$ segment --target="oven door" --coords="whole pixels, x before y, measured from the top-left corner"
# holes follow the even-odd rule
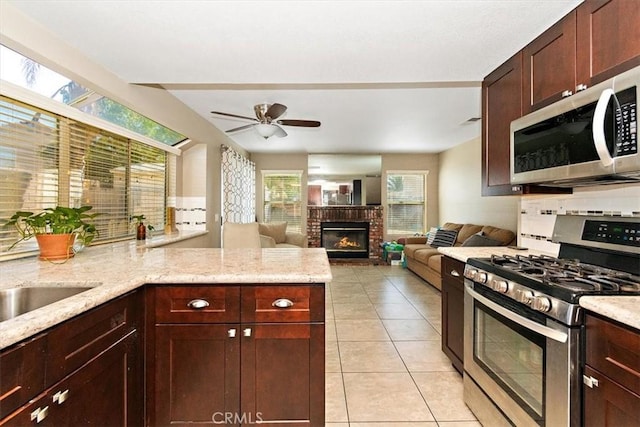
[[[580,425],[580,416],[578,346],[579,328],[571,329],[480,285],[474,288],[473,282],[465,279],[465,333],[464,364],[465,374],[469,376],[511,423],[520,426],[559,426]],[[491,424],[490,420],[484,420],[486,425]]]

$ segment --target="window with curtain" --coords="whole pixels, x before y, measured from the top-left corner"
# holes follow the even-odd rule
[[[164,151],[92,126],[0,96],[0,225],[18,210],[37,211],[58,205],[78,207],[84,205],[92,205],[92,212],[101,214],[95,219],[99,234],[95,242],[128,238],[136,234],[130,220],[130,215],[145,215],[147,223],[159,230],[163,228],[166,202],[167,164],[172,156]],[[16,232],[9,228],[0,228],[0,252],[4,252],[17,238]],[[29,251],[35,248],[35,242],[31,240],[22,243],[13,251]]]
[[[301,184],[302,180],[302,171],[281,171],[275,172],[263,171],[264,200],[263,213],[264,222],[272,222],[287,221],[287,230],[294,232],[301,232],[302,204]]]
[[[419,233],[424,233],[426,224],[426,185],[427,171],[407,172],[406,171],[398,172],[388,171],[387,176],[387,194],[386,233],[390,235],[403,235]]]

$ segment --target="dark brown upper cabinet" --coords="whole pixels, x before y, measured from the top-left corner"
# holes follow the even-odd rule
[[[587,0],[542,34],[523,49],[523,115],[572,95],[640,64],[640,8],[636,0]]]

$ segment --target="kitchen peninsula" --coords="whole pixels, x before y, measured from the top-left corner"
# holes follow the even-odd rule
[[[49,417],[54,422],[88,422],[92,416],[98,424],[161,425],[172,423],[215,422],[228,417],[244,422],[289,420],[287,425],[324,425],[324,286],[332,277],[325,249],[222,249],[144,248],[130,241],[101,247],[90,247],[68,262],[56,264],[30,259],[0,263],[1,289],[28,287],[87,287],[91,289],[0,323],[0,369],[3,378],[0,387],[0,425],[19,425],[25,420]],[[293,400],[294,404],[282,404],[281,399]],[[288,372],[286,385],[280,380]]]

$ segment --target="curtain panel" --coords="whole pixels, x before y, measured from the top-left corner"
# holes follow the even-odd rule
[[[225,145],[221,146],[222,154],[221,166],[222,176],[222,206],[223,222],[243,223],[247,223],[256,221],[255,178],[255,163],[245,157],[231,148]]]

